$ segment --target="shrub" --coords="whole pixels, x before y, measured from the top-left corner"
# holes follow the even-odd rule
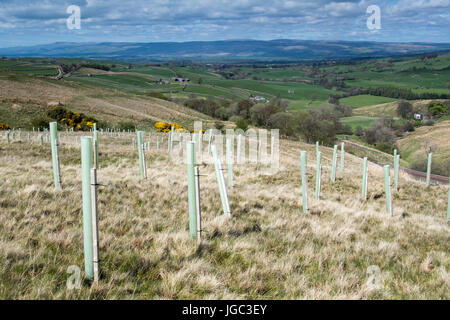
[[[171,132],[171,127],[173,126],[175,131],[189,131],[186,128],[176,123],[168,123],[162,122],[158,122],[155,125],[156,130],[157,128],[157,132]]]
[[[362,137],[364,134],[364,132],[361,126],[357,126],[355,130],[355,135],[359,137]]]
[[[243,129],[241,130],[246,131],[248,128],[248,124],[246,120],[241,118],[240,118],[235,122],[236,128],[237,129]]]
[[[353,135],[353,130],[351,126],[347,124],[345,125],[343,125],[337,132],[338,134],[349,135]]]
[[[376,149],[383,152],[388,153],[392,153],[394,149],[394,146],[390,144],[386,143],[380,143],[376,145]]]
[[[136,129],[136,125],[132,122],[119,122],[118,124],[118,128],[123,131],[123,130],[128,131],[128,130],[133,131]]]
[[[76,130],[86,131],[91,129],[96,121],[93,117],[87,116],[82,113],[72,112],[72,111],[61,106],[55,106],[48,111],[47,115],[49,118],[57,120],[59,124],[65,125],[68,129],[73,128]],[[48,122],[47,125],[48,128]]]
[[[318,141],[327,146],[332,146],[336,139],[336,135],[339,130],[341,130],[341,124],[333,111],[327,108],[320,109],[313,109],[306,112],[297,112],[294,116],[293,122],[296,126],[296,130],[301,136],[305,138],[306,142],[311,143]]]
[[[216,110],[219,109],[219,105],[214,101],[210,99],[190,99],[186,101],[185,101],[184,105],[187,107],[213,117],[217,116],[216,115]]]
[[[280,131],[280,135],[285,136],[290,136],[294,135],[294,128],[293,117],[292,113],[286,112],[278,112],[280,113],[273,114],[269,119],[269,126],[272,128],[279,129]]]
[[[436,117],[439,117],[447,113],[448,111],[448,106],[445,104],[439,101],[431,101],[427,106],[429,113]]]
[[[37,129],[49,129],[49,121],[48,119],[43,117],[41,117],[33,119],[31,123],[33,127],[34,127]]]
[[[384,123],[378,123],[373,125],[365,131],[365,138],[366,142],[372,145],[384,144],[393,145],[395,140],[395,136],[394,133],[391,128],[387,127]]]
[[[216,118],[218,118],[225,121],[228,120],[230,114],[227,108],[223,107],[221,107],[217,109],[215,113]]]
[[[334,105],[333,109],[337,117],[341,118],[345,117],[349,117],[353,115],[353,109],[351,106],[345,105]]]
[[[432,126],[436,123],[432,120],[428,120],[422,124],[425,126]]]
[[[9,130],[10,129],[9,125],[2,123],[0,123],[0,130]]]
[[[411,117],[413,112],[413,108],[411,104],[408,102],[404,100],[400,100],[398,103],[398,105],[396,111],[397,115],[404,119],[410,118]]]
[[[170,101],[172,100],[163,94],[159,92],[151,92],[146,94],[148,95],[148,96],[159,99],[169,101]]]
[[[235,115],[234,115],[230,117],[229,120],[231,122],[235,123],[239,120],[243,118],[242,117]]]
[[[435,174],[448,177],[450,173],[450,159],[445,158],[445,159],[439,159],[434,158],[431,170],[431,174]],[[427,172],[427,165],[428,161],[426,156],[425,155],[421,157],[420,157],[411,163],[411,169],[423,172]]]
[[[415,127],[413,123],[409,121],[405,122],[403,126],[403,130],[406,132],[411,132],[415,131]]]
[[[224,124],[222,122],[218,121],[216,121],[215,124],[214,123],[216,129],[221,130],[224,128]]]

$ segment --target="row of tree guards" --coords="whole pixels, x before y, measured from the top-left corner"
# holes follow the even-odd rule
[[[99,167],[99,134],[96,124],[93,125],[92,136],[81,137],[81,167],[83,211],[84,259],[86,277],[98,284],[99,276],[98,227],[97,192],[97,171]],[[202,235],[200,184],[200,169],[197,163],[196,149],[202,151],[202,132],[192,134],[190,141],[186,141],[186,155],[188,192],[189,233],[191,238],[201,243]],[[227,190],[234,187],[233,165],[234,161],[234,149],[232,139],[226,138],[227,184],[225,180],[224,171],[217,147],[213,141],[213,134],[210,130],[207,152],[213,157],[216,178],[224,216],[231,217],[231,213]],[[50,127],[50,133],[38,133],[38,139],[41,145],[46,141],[51,143],[54,184],[56,189],[62,187],[59,156],[59,136],[56,122],[51,122]],[[302,207],[304,214],[309,212],[309,194],[307,169],[307,151],[300,151],[300,158],[302,201]],[[140,175],[142,179],[147,179],[147,167],[145,157],[145,150],[149,150],[150,146],[149,142],[144,142],[144,131],[136,131],[136,137],[133,141],[133,147],[138,150]],[[338,145],[334,145],[331,165],[330,182],[334,183],[336,179],[336,171],[344,172],[345,162],[345,145],[342,141],[340,151],[340,161],[338,169]],[[393,210],[391,184],[391,169],[389,165],[383,166],[386,206],[386,212],[392,216]],[[319,143],[316,142],[316,150],[315,200],[320,201],[322,177],[322,153],[319,149]],[[362,169],[361,200],[367,200],[368,182],[368,158],[364,156]],[[400,157],[395,149],[394,154],[394,174],[393,189],[398,190],[400,163]],[[431,182],[431,175],[432,153],[429,153],[428,160],[426,182],[427,187]],[[167,140],[167,149],[169,153],[173,152],[174,133],[173,126]],[[242,135],[238,135],[237,140],[237,147],[236,154],[237,162],[240,163],[241,157]],[[270,160],[274,162],[275,144],[274,137],[272,136]],[[14,139],[15,132],[6,131],[5,138],[7,143]],[[450,218],[450,191],[449,189],[447,216],[447,222]],[[261,140],[258,140],[258,161],[261,153]],[[120,131],[106,130],[108,134],[116,133],[120,138]],[[156,146],[159,150],[160,138],[156,137]],[[27,137],[30,141],[29,132]]]

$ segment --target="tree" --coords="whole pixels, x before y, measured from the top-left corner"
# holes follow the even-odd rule
[[[362,137],[364,134],[364,132],[361,126],[358,125],[355,130],[355,135],[359,137]]]
[[[262,126],[268,126],[269,122],[270,116],[281,111],[279,108],[271,104],[265,104],[261,103],[253,106],[250,110],[250,117],[252,121],[255,125]]]
[[[238,102],[237,107],[238,114],[242,116],[245,119],[250,119],[250,110],[253,105],[253,104],[251,101],[247,100],[242,100]]]
[[[225,121],[226,120],[228,120],[230,114],[229,113],[228,109],[224,107],[219,107],[215,112],[215,117]]]
[[[389,145],[393,145],[395,141],[395,135],[393,131],[390,127],[386,126],[384,122],[378,122],[380,123],[373,124],[371,127],[366,130],[365,135],[366,142],[372,145],[385,144]]]
[[[279,112],[270,116],[269,121],[269,126],[272,128],[281,130],[280,131],[280,135],[285,136],[290,136],[294,135],[293,117],[292,113],[284,112]]]
[[[293,123],[294,121],[295,130],[309,143],[313,143],[317,141],[321,142],[325,145],[332,146],[335,142],[337,133],[341,128],[342,126],[339,120],[330,108],[322,108],[318,109],[313,109],[306,112],[297,112],[294,116]]]
[[[439,117],[447,113],[448,111],[448,106],[443,103],[440,101],[431,101],[428,105],[428,109],[429,113],[436,117]]]
[[[243,129],[241,130],[246,131],[248,128],[248,124],[244,119],[240,118],[235,121],[236,129]]]
[[[198,84],[200,84],[200,86],[203,82],[203,79],[200,77],[198,80]]]
[[[412,118],[411,117],[413,112],[413,108],[411,104],[407,101],[403,100],[398,101],[398,105],[396,111],[397,115],[404,119]]]

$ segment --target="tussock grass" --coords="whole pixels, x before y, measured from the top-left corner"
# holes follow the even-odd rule
[[[291,141],[280,141],[280,171],[274,175],[264,174],[262,168],[252,165],[235,165],[235,188],[229,191],[232,219],[223,217],[213,165],[201,164],[201,182],[204,240],[200,246],[189,238],[186,169],[185,164],[172,162],[164,148],[147,152],[148,180],[140,181],[137,152],[132,147],[132,135],[123,134],[120,139],[100,134],[100,158],[99,183],[105,185],[99,189],[99,218],[101,274],[100,284],[93,288],[85,279],[80,290],[68,290],[66,286],[69,265],[84,267],[81,198],[80,149],[73,136],[68,137],[63,133],[60,152],[62,165],[63,190],[54,190],[49,145],[25,142],[0,145],[0,174],[3,179],[0,190],[0,299],[429,299],[449,299],[449,226],[445,219],[447,187],[436,186],[428,187],[405,176],[400,177],[400,190],[394,193],[394,218],[385,213],[384,190],[381,167],[369,165],[369,201],[360,202],[361,159],[347,153],[345,174],[338,172],[336,184],[330,184],[329,179],[332,150],[322,147],[324,160],[322,200],[313,201],[315,170],[314,146]],[[310,214],[302,214],[299,150],[308,150],[308,173],[311,207]],[[373,265],[380,267],[380,288],[375,288],[368,283],[368,267]]]

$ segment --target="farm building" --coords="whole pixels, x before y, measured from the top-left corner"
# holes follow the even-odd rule
[[[190,79],[188,78],[182,78],[176,77],[172,79],[173,81],[178,82],[184,83],[186,82],[190,82]]]
[[[264,97],[259,96],[255,96],[255,97],[252,96],[248,99],[250,99],[250,101],[262,102],[264,103],[268,102],[268,99]]]

